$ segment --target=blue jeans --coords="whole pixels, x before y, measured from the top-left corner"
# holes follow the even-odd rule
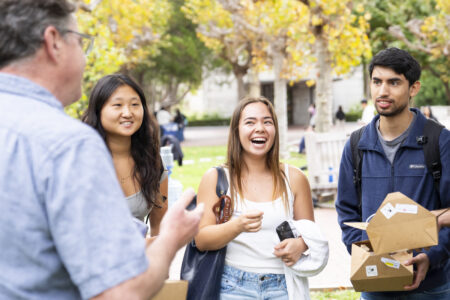
[[[361,300],[383,300],[387,299],[392,300],[446,300],[450,299],[450,281],[445,284],[430,290],[417,292],[414,292],[407,294],[395,296],[385,296],[375,293],[364,293],[366,292],[361,293]]]
[[[285,277],[285,274],[262,274],[243,271],[233,267],[225,265],[224,272],[222,276],[220,296],[220,300],[246,300],[244,299],[253,300],[288,300],[288,296]]]

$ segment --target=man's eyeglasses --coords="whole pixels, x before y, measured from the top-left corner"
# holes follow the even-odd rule
[[[78,35],[80,38],[81,36],[80,43],[80,44],[82,48],[86,55],[89,54],[93,47],[94,39],[94,37],[90,35],[74,31],[69,29],[66,29],[61,31],[62,34],[68,33],[72,33]]]

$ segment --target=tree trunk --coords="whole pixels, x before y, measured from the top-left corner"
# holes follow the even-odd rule
[[[259,79],[259,75],[257,71],[253,68],[250,68],[248,73],[249,83],[249,95],[253,97],[259,97],[261,94],[260,83]]]
[[[166,86],[167,90],[167,94],[168,96],[166,102],[165,100],[165,104],[167,104],[170,106],[177,104],[177,98],[179,83],[175,78],[172,78],[168,84]]]
[[[315,131],[320,132],[327,132],[331,129],[332,122],[332,71],[331,62],[326,40],[321,34],[316,37],[316,45],[317,68],[316,95],[316,114],[317,112]]]
[[[450,83],[448,82],[444,82],[443,80],[443,84],[445,89],[447,104],[448,105],[450,105]]]
[[[363,78],[364,94],[364,98],[368,100],[370,99],[370,76],[367,63],[365,58],[363,57],[362,56]]]
[[[272,59],[273,57],[273,64],[275,76],[274,87],[274,102],[275,110],[278,120],[279,131],[280,151],[280,157],[285,159],[289,157],[289,153],[288,149],[287,140],[288,120],[287,113],[287,80],[281,77],[284,61],[284,56],[282,52],[274,48]]]
[[[239,101],[246,96],[247,92],[246,94],[245,86],[243,78],[245,74],[243,74],[239,72],[236,72],[234,73],[237,81],[238,93],[238,98],[237,100]]]
[[[145,81],[145,74],[144,70],[142,70],[138,71],[134,70],[134,74],[133,78],[136,80],[140,87],[144,87],[146,86]],[[154,106],[154,101],[152,101],[153,98],[151,94],[149,89],[143,89],[145,95],[147,100],[147,107],[148,107],[150,112],[153,112],[155,107]]]

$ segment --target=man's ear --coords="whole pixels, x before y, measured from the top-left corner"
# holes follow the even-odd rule
[[[45,29],[43,37],[43,46],[44,50],[48,57],[51,61],[57,62],[60,55],[63,44],[63,38],[58,30],[53,26],[49,26]]]
[[[415,81],[413,85],[412,84],[410,88],[409,89],[410,97],[413,97],[418,94],[419,90],[420,92],[421,85],[420,81]]]

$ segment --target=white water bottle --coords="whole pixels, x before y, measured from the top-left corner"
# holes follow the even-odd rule
[[[172,146],[170,144],[169,146],[165,146],[160,148],[160,154],[165,166],[168,170],[168,171],[169,179],[171,174],[173,166],[173,155],[171,149]]]
[[[180,181],[177,180],[172,178],[169,178],[168,187],[168,203],[169,209],[181,196],[183,191],[183,187]]]
[[[178,200],[182,193],[183,189],[182,183],[171,177],[172,169],[174,164],[173,159],[173,155],[171,149],[172,145],[167,146],[161,147],[160,153],[165,165],[169,172],[168,185],[168,206],[170,207]]]

